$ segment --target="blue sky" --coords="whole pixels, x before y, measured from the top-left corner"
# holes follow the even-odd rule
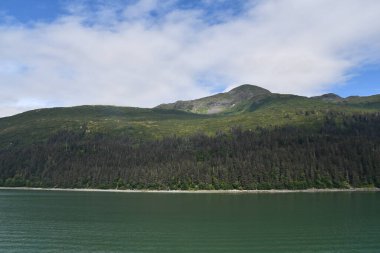
[[[18,21],[24,23],[39,21],[49,22],[54,20],[60,15],[65,12],[63,5],[61,1],[49,0],[2,0],[0,3],[0,9],[4,14],[12,17]]]
[[[353,95],[366,96],[376,94],[380,94],[380,64],[375,64],[371,65],[366,65],[362,66],[357,69],[352,69],[349,73],[353,74],[350,79],[345,82],[339,83],[331,88],[331,92],[338,94],[341,96],[345,97]]]
[[[25,24],[29,24],[37,22],[51,22],[62,16],[69,14],[69,6],[73,4],[81,4],[90,10],[96,10],[108,4],[121,7],[120,10],[125,6],[135,4],[139,0],[111,0],[109,1],[101,0],[25,0],[2,0],[0,3],[0,9],[3,13],[12,17],[17,21]],[[223,12],[223,16],[227,13],[230,15],[239,15],[243,10],[245,0],[215,1],[207,1],[197,0],[193,1],[185,0],[176,1],[174,5],[171,5],[171,8],[175,8],[183,10],[188,10],[201,9],[205,11],[204,18],[211,24],[218,22],[221,22],[219,15]],[[157,14],[153,10],[151,14],[153,16]]]
[[[241,84],[249,83],[261,86],[275,92],[310,96],[333,92],[343,96],[380,94],[380,1],[374,0],[312,0],[254,0],[250,1],[234,0],[169,0],[165,1],[151,0],[1,0],[0,5],[0,106],[0,117],[40,107],[67,106],[86,104],[109,104],[129,106],[151,107],[161,103],[195,98],[230,89]]]

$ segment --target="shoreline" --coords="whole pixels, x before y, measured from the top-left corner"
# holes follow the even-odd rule
[[[257,194],[262,193],[311,193],[334,192],[380,192],[380,188],[355,188],[341,189],[337,188],[325,189],[318,189],[314,188],[298,190],[279,189],[263,190],[141,190],[125,189],[121,190],[117,189],[106,189],[84,188],[48,188],[26,187],[0,187],[0,190],[5,190],[44,191],[61,191],[84,192],[105,192],[128,193],[198,193],[228,194],[230,193],[234,194],[241,193]]]

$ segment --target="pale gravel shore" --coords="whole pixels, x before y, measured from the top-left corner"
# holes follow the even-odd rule
[[[0,190],[22,190],[45,191],[65,191],[88,192],[106,192],[129,193],[205,193],[224,194],[229,193],[233,194],[242,193],[256,194],[261,193],[307,193],[330,192],[379,192],[380,188],[360,188],[338,189],[318,189],[314,188],[301,190],[274,189],[270,190],[129,190],[107,189],[102,189],[80,188],[45,188],[23,187],[0,187]]]

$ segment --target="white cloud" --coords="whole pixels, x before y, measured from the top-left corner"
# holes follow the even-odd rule
[[[90,13],[84,8],[71,6],[71,15],[65,16],[52,23],[40,23],[31,27],[0,25],[0,115],[6,115],[37,107],[65,106],[85,104],[107,104],[151,107],[160,103],[209,95],[213,87],[231,88],[235,85],[246,83],[256,84],[276,92],[293,93],[307,95],[317,94],[348,78],[349,69],[380,60],[380,0],[338,0],[334,1],[284,0],[271,0],[255,2],[246,6],[246,11],[238,16],[230,16],[221,23],[211,25],[205,20],[201,9],[182,10],[173,8],[175,1],[169,1],[164,5],[154,0],[144,0],[125,8],[116,14],[117,7],[104,5],[95,13]],[[156,19],[150,16],[152,10],[161,14]]]

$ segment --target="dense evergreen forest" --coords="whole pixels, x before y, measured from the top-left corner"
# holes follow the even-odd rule
[[[60,131],[46,141],[28,145],[16,144],[0,149],[0,186],[64,187],[95,188],[142,189],[276,189],[335,188],[373,186],[380,187],[380,113],[346,114],[342,112],[329,112],[322,123],[313,127],[297,126],[282,126],[244,130],[238,127],[233,128],[228,132],[219,132],[212,136],[200,133],[185,137],[173,136],[155,140],[142,140],[123,137],[119,138],[98,134],[89,137],[85,132],[85,128],[80,131]]]

